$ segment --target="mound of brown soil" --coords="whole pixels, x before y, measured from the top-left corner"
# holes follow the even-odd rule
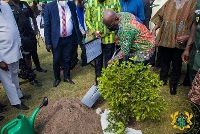
[[[36,133],[39,134],[101,134],[102,132],[100,122],[100,117],[97,113],[96,115],[95,109],[92,109],[87,107],[80,102],[80,100],[76,99],[72,99],[68,100],[60,100],[53,102],[49,102],[48,106],[42,108],[39,114],[38,113],[38,118],[36,128]]]

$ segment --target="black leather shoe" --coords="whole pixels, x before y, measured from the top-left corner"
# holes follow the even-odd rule
[[[0,113],[6,112],[7,110],[8,109],[0,108]]]
[[[0,116],[0,120],[1,122],[4,118],[4,116]]]
[[[171,87],[170,89],[170,93],[171,95],[175,95],[177,93],[176,90],[178,88],[174,87]]]
[[[163,85],[167,85],[167,81],[165,81]]]
[[[178,86],[190,86],[190,83],[179,83]]]
[[[190,83],[191,82],[183,82],[183,86],[191,86]]]
[[[7,105],[0,103],[0,108],[5,108]]]
[[[179,83],[178,86],[182,86],[183,84],[184,83]]]
[[[64,79],[64,82],[68,82],[70,84],[75,84],[69,77],[68,79]]]
[[[40,67],[40,68],[35,69],[39,72],[42,72],[46,73],[47,71],[47,69],[43,68]]]
[[[53,84],[53,87],[57,87],[59,85],[60,81],[61,80],[55,80]]]
[[[20,99],[30,100],[31,99],[31,95],[23,95]]]
[[[163,85],[167,85],[167,80],[163,80],[161,79],[159,80],[163,81]]]
[[[21,104],[13,105],[15,107],[20,110],[28,110],[29,108],[25,105],[22,103]]]

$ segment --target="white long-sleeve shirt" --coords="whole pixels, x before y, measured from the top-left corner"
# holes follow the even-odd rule
[[[0,1],[1,2],[0,9],[1,9],[0,16],[0,62],[3,61],[8,64],[9,64],[13,63],[17,61],[21,58],[22,58],[21,51],[20,52],[21,40],[20,35],[18,29],[18,27],[14,18],[12,11],[10,7],[6,2],[2,1]]]

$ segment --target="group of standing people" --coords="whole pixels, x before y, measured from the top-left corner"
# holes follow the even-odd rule
[[[88,0],[85,7],[82,0],[78,0],[77,3],[76,10],[74,10],[76,4],[71,4],[74,2],[63,0],[59,1],[54,1],[46,5],[44,12],[44,30],[45,42],[47,51],[52,51],[53,55],[53,67],[55,80],[54,81],[53,86],[56,87],[58,86],[61,80],[60,75],[61,63],[63,63],[64,75],[64,82],[67,82],[71,84],[75,84],[70,77],[70,68],[71,64],[70,59],[75,59],[74,56],[77,52],[77,44],[79,44],[83,52],[85,49],[82,41],[85,36],[82,31],[80,34],[81,29],[80,24],[85,30],[87,26],[87,31],[95,38],[101,38],[102,54],[95,58],[95,65],[96,77],[100,77],[103,66],[106,67],[114,52],[115,48],[115,32],[108,28],[103,24],[103,12],[107,9],[112,9],[117,12],[126,11],[136,15],[135,16],[136,20],[142,24],[147,20],[148,25],[150,18],[150,13],[147,16],[145,20],[145,15],[143,1],[139,0],[135,3],[130,0],[120,0],[122,1],[116,0],[111,1],[105,0]],[[61,41],[65,39],[65,45],[60,45]],[[63,29],[68,34],[62,35]],[[73,42],[66,39],[72,37]],[[150,0],[147,2],[150,10]],[[76,13],[73,12],[76,11],[78,14],[78,20]],[[83,61],[85,56],[81,56]],[[85,9],[85,13],[84,11],[79,9]],[[71,15],[71,18],[67,17]],[[69,11],[71,12],[66,12],[66,10]],[[63,20],[63,15],[65,16]],[[73,40],[75,36],[75,41]]]
[[[30,109],[26,105],[21,102],[21,99],[25,99],[27,100],[31,99],[31,95],[22,95],[21,89],[19,85],[18,74],[19,65],[21,60],[25,63],[28,68],[33,69],[32,64],[32,59],[37,71],[40,72],[47,72],[47,70],[41,67],[40,64],[39,57],[37,51],[37,41],[36,37],[38,30],[36,21],[36,17],[33,11],[27,3],[17,0],[11,0],[7,3],[1,0],[0,3],[0,40],[0,78],[3,86],[5,90],[11,105],[21,110],[25,110]],[[32,19],[33,28],[31,24]]]
[[[140,6],[146,2],[137,1],[123,0],[119,1],[120,3],[120,11],[130,12],[128,13],[120,13],[116,7],[114,1],[112,7],[110,1],[102,0],[88,0],[88,6],[86,9],[86,24],[88,28],[93,34],[97,38],[102,38],[102,43],[103,53],[105,57],[105,67],[115,59],[126,59],[125,57],[132,55],[137,57],[139,62],[149,63],[151,58],[154,51],[155,45],[158,46],[159,50],[160,73],[160,78],[164,83],[164,85],[167,85],[168,78],[169,76],[169,91],[171,95],[176,95],[182,70],[182,62],[188,63],[189,84],[192,85],[192,82],[200,66],[199,36],[198,26],[200,17],[199,6],[200,1],[194,0],[186,0],[182,1],[178,0],[168,0],[157,12],[153,17],[148,18],[148,15],[144,15],[144,8],[135,10],[137,7],[141,8],[145,6]],[[112,44],[120,44],[121,51],[115,56],[111,59],[113,52],[108,50],[110,49],[104,49],[109,47],[108,42],[104,42],[107,36],[109,38],[105,41],[112,41],[113,38],[112,31],[114,31],[115,40],[116,42]],[[144,27],[144,19],[151,20],[155,25],[151,32]],[[97,57],[96,61],[97,70],[98,72],[98,67],[101,68],[102,66],[98,66],[99,61]],[[103,21],[104,25],[102,25],[102,21],[98,21],[103,14]],[[97,73],[97,78],[102,73]],[[171,67],[171,75],[168,74]],[[159,29],[157,36],[156,35],[156,31]],[[156,37],[156,41],[154,43],[154,37]],[[108,29],[108,32],[104,31]],[[152,3],[149,1],[150,5]]]
[[[12,0],[8,2],[10,3],[3,2],[5,1],[0,1],[0,22],[1,20],[0,27],[0,69],[0,78],[7,95],[11,105],[21,110],[25,110],[29,109],[26,105],[21,102],[21,99],[25,99],[27,100],[31,99],[31,95],[23,95],[20,88],[18,78],[19,60],[24,57],[23,56],[27,57],[27,64],[31,69],[32,67],[30,62],[31,60],[31,56],[33,59],[35,64],[38,71],[42,71],[42,69],[40,65],[37,53],[37,42],[35,37],[35,33],[32,29],[31,24],[29,18],[30,16],[33,20],[35,20],[34,16],[29,8],[29,6],[24,3],[17,0],[12,1]],[[28,43],[26,42],[31,43],[31,48],[35,49],[35,50],[27,53],[25,50],[21,50],[23,42]]]
[[[191,89],[189,93],[189,97],[191,101],[199,107],[200,105],[200,83],[198,82],[199,78],[199,74],[198,70],[200,69],[200,44],[199,40],[200,34],[199,28],[200,6],[199,7],[200,1],[198,0],[185,0],[181,1],[177,0],[168,0],[157,12],[151,19],[155,26],[152,31],[152,35],[156,35],[156,30],[159,29],[159,31],[156,40],[156,44],[159,48],[159,55],[160,59],[158,59],[160,63],[160,78],[166,86],[168,77],[169,76],[170,81],[169,79],[170,94],[174,96],[177,92],[177,88],[181,73],[182,62],[187,63],[187,72],[186,76],[189,80],[189,84],[184,85],[191,85]],[[168,74],[170,67],[172,67],[170,77]]]

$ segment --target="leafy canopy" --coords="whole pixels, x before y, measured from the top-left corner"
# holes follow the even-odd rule
[[[160,119],[160,114],[165,108],[167,104],[165,100],[159,95],[160,88],[163,84],[163,82],[159,80],[159,76],[151,70],[151,66],[149,65],[146,66],[142,63],[137,64],[133,64],[134,58],[129,61],[124,61],[120,64],[119,61],[116,61],[111,64],[105,69],[102,70],[102,76],[98,78],[99,84],[98,86],[100,93],[107,102],[111,111],[107,119],[110,123],[110,124],[105,131],[112,132],[119,134],[123,134],[130,118],[134,118],[137,122],[143,120],[147,118],[154,119]]]

